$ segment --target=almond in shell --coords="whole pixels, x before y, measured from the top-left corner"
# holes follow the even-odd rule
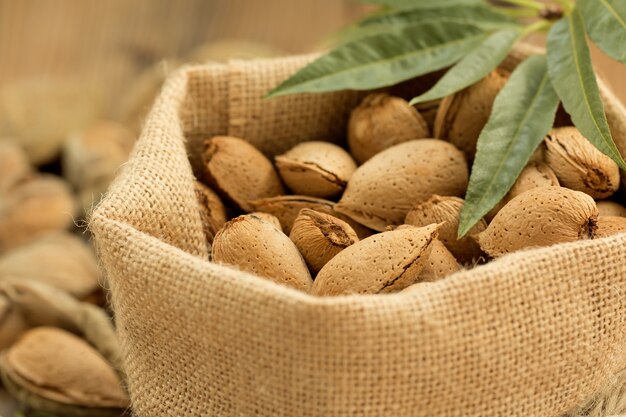
[[[228,221],[216,235],[212,247],[212,260],[217,263],[234,266],[242,270],[294,288],[306,291],[310,289],[312,282],[310,274],[305,262],[294,243],[282,232],[271,223],[259,217],[252,215],[243,215]]]
[[[598,208],[600,216],[617,216],[626,217],[626,207],[616,202],[610,201],[600,201],[595,203]]]
[[[33,171],[25,153],[18,145],[8,140],[0,140],[0,193],[5,193],[16,184],[29,177],[33,174]]]
[[[404,223],[420,227],[435,223],[443,223],[439,231],[439,238],[453,255],[462,262],[471,262],[483,255],[483,253],[477,243],[470,236],[475,235],[485,230],[487,226],[486,222],[481,219],[470,231],[468,236],[458,239],[457,234],[460,220],[460,216],[464,203],[463,198],[435,195],[426,201],[415,206],[407,215]]]
[[[418,278],[418,282],[433,282],[444,278],[460,270],[460,267],[455,257],[439,239],[432,242],[432,249],[428,260]]]
[[[7,196],[0,199],[0,253],[31,241],[50,232],[62,230],[69,228],[77,211],[77,205],[67,184],[59,178],[51,175],[41,175],[24,182],[13,188]]]
[[[0,281],[8,277],[24,280],[32,280],[44,283],[64,291],[78,299],[84,299],[91,296],[100,291],[100,283],[101,275],[95,255],[90,247],[77,236],[68,232],[57,232],[42,237],[34,241],[9,251],[0,257]]]
[[[353,110],[350,117],[348,127],[348,144],[351,152],[357,162],[361,164],[385,149],[406,141],[429,137],[430,133],[427,123],[414,107],[410,106],[404,99],[391,96],[385,93],[374,93],[365,97],[357,108]]]
[[[584,192],[597,199],[607,198],[616,192],[620,185],[620,177],[619,168],[615,162],[597,149],[574,127],[560,127],[552,130],[545,139],[546,153],[546,161],[554,171],[562,185],[573,190]]]
[[[276,166],[284,182],[291,191],[296,194],[325,198],[332,197],[342,192],[352,174],[356,169],[356,164],[350,155],[342,148],[332,143],[317,141],[312,141],[299,144],[283,154],[275,157]]]
[[[74,188],[78,191],[79,199],[83,207],[84,212],[88,213],[106,191],[109,185],[115,176],[119,167],[127,160],[135,141],[136,136],[124,126],[110,121],[101,121],[92,125],[81,133],[73,134],[65,141],[62,151],[62,161],[63,175]]]
[[[489,223],[495,216],[499,210],[511,200],[524,192],[536,187],[549,187],[560,186],[557,176],[549,166],[543,163],[531,162],[524,169],[512,187],[507,194],[485,217]]]
[[[596,234],[598,213],[594,200],[587,194],[562,187],[539,187],[530,190],[516,197],[500,210],[486,230],[478,235],[477,239],[482,249],[493,258],[522,249],[536,247],[549,246],[555,244],[594,238]]]
[[[294,222],[301,210],[307,208],[323,213],[329,214],[349,224],[356,233],[360,240],[373,234],[372,230],[364,226],[335,210],[336,203],[328,200],[312,197],[296,195],[286,195],[256,200],[251,203],[255,210],[276,216],[279,220],[285,233],[290,234]]]
[[[208,182],[217,192],[243,210],[249,212],[254,210],[248,201],[284,194],[284,188],[271,162],[258,150],[254,146],[242,139],[225,136],[217,136],[204,141],[204,151],[202,157],[204,162],[205,172]]]
[[[118,416],[124,413],[130,402],[127,394],[122,387],[120,378],[102,355],[86,342],[72,334],[54,327],[40,327],[28,331],[9,349],[0,356],[0,368],[3,384],[15,398],[27,404],[30,408],[40,411],[72,417],[87,416]]]
[[[597,228],[595,238],[601,238],[606,237],[622,233],[626,233],[626,217],[616,216],[602,216],[601,214],[598,218]]]
[[[194,188],[198,202],[200,215],[203,229],[209,249],[215,235],[220,228],[226,223],[227,219],[226,208],[217,194],[207,186],[198,181],[194,181]]]
[[[253,212],[248,214],[259,218],[270,223],[275,226],[278,230],[282,231],[282,226],[278,218],[275,216],[271,214],[262,212]]]
[[[290,238],[295,244],[304,258],[310,270],[314,275],[318,273],[325,264],[347,247],[355,243],[359,240],[354,230],[345,222],[331,215],[308,209],[303,209],[295,220],[290,234]]]
[[[477,83],[451,96],[444,98],[439,108],[435,121],[434,134],[436,138],[445,139],[449,141],[466,154],[469,164],[473,161],[476,151],[476,146],[479,135],[489,119],[492,107],[496,97],[505,84],[508,78],[508,73],[499,69],[493,71],[486,77]]]
[[[439,225],[434,224],[421,228],[401,228],[374,235],[346,248],[327,263],[318,274],[312,288],[312,293],[318,295],[373,294],[394,292],[402,290],[417,281],[424,267],[427,263],[432,249],[432,243],[437,237],[437,232]]]
[[[426,201],[435,194],[445,196],[462,196],[466,191],[468,180],[468,169],[463,153],[448,142],[434,139],[421,139],[407,142],[394,146],[378,154],[357,169],[350,180],[344,193],[335,210],[374,230],[383,231],[389,225],[399,225],[403,223],[407,214],[415,204]]]

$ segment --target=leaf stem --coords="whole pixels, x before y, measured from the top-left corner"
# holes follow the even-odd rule
[[[524,37],[531,33],[541,31],[549,28],[552,24],[552,22],[545,20],[540,20],[530,25],[525,27],[522,32],[521,37]]]
[[[514,8],[504,7],[498,6],[494,6],[495,9],[502,13],[512,17],[537,17],[538,13],[534,10]]]
[[[540,11],[544,9],[545,5],[534,0],[504,0],[505,2],[522,7],[529,9],[537,10]]]

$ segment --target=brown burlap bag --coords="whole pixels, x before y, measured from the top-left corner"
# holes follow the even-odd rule
[[[282,59],[187,67],[170,78],[153,108],[132,157],[92,217],[91,225],[109,280],[135,414],[142,417],[173,416],[438,416],[463,416],[550,417],[564,414],[606,416],[625,413],[624,374],[618,374],[626,365],[626,235],[516,253],[470,271],[399,294],[316,298],[231,268],[210,263],[194,194],[192,166],[200,139],[218,134],[242,136],[271,156],[307,139],[341,140],[348,113],[361,95],[353,92],[292,96],[265,102],[261,97],[268,89],[310,60],[311,56]],[[626,111],[610,97],[607,108],[614,131],[626,149]],[[515,65],[527,52],[518,49],[505,65]]]

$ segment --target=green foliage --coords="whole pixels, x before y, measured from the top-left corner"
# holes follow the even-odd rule
[[[411,102],[416,103],[440,98],[457,92],[477,82],[501,62],[516,41],[531,33],[549,29],[546,66],[546,58],[533,57],[520,67],[497,97],[490,120],[480,136],[459,231],[463,235],[503,197],[515,181],[530,156],[552,125],[555,110],[560,100],[576,126],[598,149],[609,156],[625,170],[626,165],[611,136],[603,106],[586,39],[587,35],[610,56],[626,65],[626,0],[578,0],[576,8],[573,0],[553,0],[547,5],[537,0],[502,0],[515,8],[496,7],[487,0],[361,0],[362,2],[381,5],[384,9],[361,21],[354,29],[346,31],[348,40],[302,69],[270,92],[269,96],[309,92],[326,92],[347,89],[365,90],[389,86],[408,79],[454,65],[432,89]],[[535,16],[535,21],[516,21],[517,17]]]
[[[552,127],[559,101],[548,76],[545,56],[533,56],[518,66],[505,86],[495,100],[492,113],[478,140],[476,156],[461,217],[459,236],[464,235],[507,194],[535,150]]]
[[[472,49],[481,43],[487,34],[472,25],[452,23],[442,24],[426,23],[402,27],[373,35],[356,41],[341,45],[302,69],[268,94],[274,96],[303,92],[323,92],[350,89],[364,90],[387,86],[452,65],[464,56],[467,49]]]
[[[394,10],[367,18],[362,21],[359,26],[363,28],[377,27],[380,30],[395,26],[428,22],[428,23],[451,22],[470,24],[480,27],[487,30],[511,27],[520,27],[516,20],[494,9],[483,4],[462,4],[457,6],[443,7],[417,8]]]
[[[433,88],[426,93],[413,99],[410,104],[412,105],[418,103],[442,98],[461,90],[481,80],[502,62],[519,36],[521,32],[511,29],[507,29],[496,32],[491,35],[477,48],[473,50],[447,72],[436,84]]]
[[[584,20],[587,31],[592,40],[606,53],[613,58],[621,63],[626,64],[626,0],[578,0],[577,5]]]
[[[586,42],[583,21],[578,11],[574,10],[572,14],[564,18],[555,24],[550,31],[548,38],[548,65],[550,78],[566,110],[581,133],[601,151],[609,156],[625,170],[626,165],[613,141],[606,117],[598,86],[591,62],[590,52]]]

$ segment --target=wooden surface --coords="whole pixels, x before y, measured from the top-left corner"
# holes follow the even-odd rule
[[[247,40],[245,48],[262,50],[262,55],[307,52],[326,44],[329,36],[362,13],[365,7],[348,0],[108,0],[0,0],[0,88],[33,79],[70,80],[99,90],[111,109],[128,90],[130,81],[147,68],[161,61],[173,58],[188,58],[194,49],[201,45],[222,40]],[[605,74],[616,91],[626,102],[626,68],[601,55],[598,62],[601,73]]]

